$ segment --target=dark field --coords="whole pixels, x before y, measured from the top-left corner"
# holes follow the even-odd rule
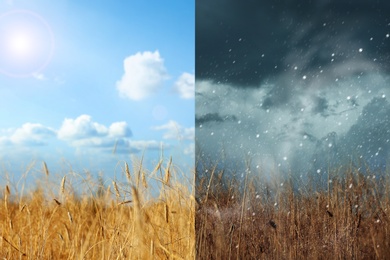
[[[389,215],[390,205],[389,195],[390,189],[388,174],[376,175],[367,171],[364,175],[357,170],[353,169],[341,172],[336,171],[325,177],[327,185],[318,186],[316,181],[310,179],[304,182],[299,178],[287,177],[283,180],[263,181],[261,177],[244,176],[240,183],[234,178],[224,177],[224,170],[211,169],[208,174],[198,178],[197,182],[196,234],[196,254],[199,259],[384,259],[390,255],[390,219]]]

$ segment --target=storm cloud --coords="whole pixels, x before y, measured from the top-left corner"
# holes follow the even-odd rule
[[[286,0],[282,1],[248,1],[219,0],[209,1],[196,1],[196,136],[198,160],[219,160],[222,153],[226,161],[244,167],[244,159],[250,157],[253,166],[269,172],[276,167],[282,171],[292,170],[298,173],[323,173],[326,169],[351,162],[364,162],[374,169],[385,169],[390,153],[390,138],[389,125],[390,105],[388,101],[390,94],[390,5],[388,1],[337,1],[333,0],[305,1]]]
[[[328,72],[336,76],[347,76],[369,71],[389,71],[389,44],[384,40],[389,32],[389,19],[390,3],[386,1],[344,1],[328,0],[306,1],[286,0],[282,1],[266,0],[262,1],[248,0],[244,1],[224,0],[217,0],[211,1],[201,0],[196,2],[196,79],[211,80],[242,87],[257,87],[266,80],[278,78],[287,71],[296,68],[291,74],[303,77],[306,72],[319,72],[323,67],[332,66],[332,70]],[[329,80],[329,74],[324,74],[316,80]]]

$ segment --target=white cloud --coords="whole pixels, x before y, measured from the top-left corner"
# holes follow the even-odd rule
[[[121,146],[128,147],[129,145],[127,138],[131,137],[132,133],[126,122],[114,122],[108,127],[93,121],[90,115],[82,115],[74,119],[66,118],[58,132],[58,138],[70,142],[72,146],[79,147],[94,147],[107,148],[111,149],[117,146]]]
[[[58,137],[65,140],[70,139],[79,139],[97,136],[103,136],[108,134],[108,128],[103,125],[93,122],[91,116],[87,115],[82,115],[75,119],[71,119],[67,118],[64,120],[62,125],[58,132]]]
[[[130,140],[132,133],[126,122],[114,122],[108,127],[93,121],[90,115],[82,115],[74,119],[66,118],[58,132],[58,138],[69,142],[71,146],[78,148],[82,147],[85,148],[98,148],[108,152],[114,152],[120,154],[130,153],[135,153],[147,150],[160,150],[163,143],[153,140]],[[170,148],[168,147],[164,144],[164,148]]]
[[[194,74],[186,73],[186,72],[182,74],[175,83],[174,89],[178,94],[179,92],[180,97],[184,99],[192,99],[194,98],[195,90],[195,78]]]
[[[47,138],[54,137],[56,133],[53,129],[47,127],[40,124],[29,123],[25,123],[21,127],[14,130],[8,130],[9,134],[8,136],[0,136],[0,143],[5,144],[10,144],[31,145],[42,145],[46,144]]]
[[[109,134],[109,128],[101,124],[92,121],[91,116],[87,115],[82,115],[74,119],[70,118],[66,118],[62,124],[61,128],[58,131],[58,138],[63,140],[80,139],[93,137],[100,136],[105,136]],[[115,129],[115,124],[114,127]]]
[[[56,131],[49,127],[44,126],[40,124],[32,123],[26,123],[18,128],[0,129],[0,145],[24,145],[29,146],[46,145],[49,138],[56,136]]]
[[[116,122],[112,124],[111,125],[109,128],[109,136],[118,138],[123,137],[129,137],[133,134],[132,133],[126,122],[122,121],[123,122]]]
[[[36,73],[38,72],[32,74],[33,79],[34,78],[38,80],[44,81],[42,80],[47,80],[46,76],[44,74],[40,73]]]
[[[146,51],[144,52],[139,52],[134,55],[127,57],[124,61],[124,70],[125,72],[121,80],[118,81],[116,85],[117,89],[122,96],[135,100],[140,100],[144,99],[158,91],[162,82],[168,78],[164,62],[158,51],[152,52]]]
[[[163,138],[165,139],[186,140],[194,140],[195,136],[195,127],[185,128],[176,122],[172,120],[171,119],[168,123],[160,126],[156,126],[151,129],[158,131],[164,130],[167,131],[163,134]]]

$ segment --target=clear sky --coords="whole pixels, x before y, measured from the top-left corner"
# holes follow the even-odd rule
[[[108,176],[119,171],[118,162],[126,161],[130,163],[133,157],[140,158],[145,152],[145,164],[151,171],[159,160],[162,150],[165,161],[172,155],[174,164],[189,173],[194,164],[194,11],[194,1],[107,1],[45,0],[0,0],[0,159],[2,175],[5,169],[16,175],[25,171],[30,162],[35,161],[34,171],[40,171],[42,160],[47,163],[49,170],[66,170],[69,164],[77,170],[87,169],[94,172],[102,171]]]

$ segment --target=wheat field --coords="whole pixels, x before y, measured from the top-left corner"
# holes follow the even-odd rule
[[[248,174],[241,178],[232,178],[226,169],[218,169],[214,167],[197,179],[196,188],[197,201],[195,222],[196,228],[196,255],[198,259],[387,259],[390,255],[390,184],[389,173],[362,172],[352,168],[340,171],[335,171],[323,176],[324,182],[318,179],[303,179],[299,177],[289,176],[267,180],[267,176]]]
[[[177,177],[178,171],[170,161],[165,165],[160,161],[153,171],[148,172],[140,166],[130,170],[127,162],[120,166],[125,181],[112,180],[109,182],[83,175],[69,174],[52,178],[47,165],[43,163],[41,175],[34,188],[27,192],[19,185],[9,183],[3,187],[0,208],[0,258],[5,259],[195,259],[194,201],[191,190],[192,186]],[[155,186],[149,185],[153,181],[159,183],[159,189],[156,196]]]
[[[301,259],[385,259],[390,253],[390,179],[388,173],[376,174],[369,172],[363,173],[356,169],[330,173],[325,177],[325,185],[319,185],[319,180],[304,180],[290,176],[283,178],[267,179],[260,175],[245,175],[243,179],[239,180],[228,175],[226,170],[213,168],[195,182],[178,177],[179,171],[170,161],[166,163],[159,162],[151,172],[142,168],[142,163],[134,163],[132,170],[126,162],[120,168],[123,179],[104,180],[87,174],[68,174],[54,177],[43,162],[35,188],[25,191],[23,185],[10,182],[2,187],[2,198],[0,206],[0,256],[4,259]],[[159,184],[157,194],[154,182]],[[195,187],[196,197],[191,193]]]

